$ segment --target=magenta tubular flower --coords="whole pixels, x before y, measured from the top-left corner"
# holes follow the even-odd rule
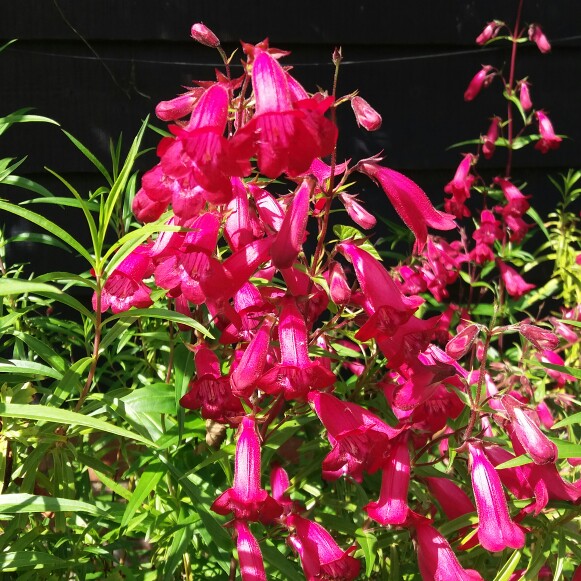
[[[322,462],[323,476],[326,480],[335,480],[344,475],[348,475],[358,482],[362,482],[363,472],[374,473],[381,465],[390,442],[400,431],[392,428],[375,415],[357,404],[341,400],[328,393],[312,391],[309,395],[309,400],[327,431],[327,435],[332,446],[332,450]]]
[[[287,492],[290,486],[290,481],[286,470],[276,462],[271,465],[270,482],[273,498],[281,505],[284,515],[287,515],[296,510],[298,511],[298,503],[295,503],[290,497]]]
[[[525,536],[523,530],[511,520],[505,496],[499,476],[495,469],[484,453],[481,444],[469,443],[470,463],[472,483],[479,520],[478,533],[478,538],[482,547],[489,551],[494,552],[502,550],[508,547],[516,549],[523,548],[525,541]]]
[[[530,94],[529,83],[526,81],[521,81],[519,84],[519,100],[523,110],[528,111],[533,107],[533,105]]]
[[[267,317],[262,324],[247,347],[240,361],[235,370],[231,373],[230,380],[233,394],[238,397],[249,397],[255,389],[258,379],[262,376],[270,343],[270,333],[274,321],[273,317]]]
[[[469,85],[464,94],[464,101],[472,101],[479,93],[483,87],[487,87],[494,77],[495,73],[490,73],[493,67],[489,65],[484,65],[480,71],[473,77],[469,84]]]
[[[519,298],[533,289],[536,285],[528,283],[518,274],[516,270],[509,266],[499,259],[497,259],[497,263],[500,270],[501,277],[504,283],[506,290],[511,297]]]
[[[551,122],[547,116],[543,111],[536,111],[535,113],[538,123],[538,127],[541,138],[535,145],[535,149],[537,149],[544,154],[548,152],[549,150],[558,148],[562,140],[562,138],[556,135]]]
[[[243,182],[238,178],[232,179],[233,191],[233,196],[227,207],[224,228],[224,235],[232,251],[236,251],[247,244],[251,243],[255,238],[262,237],[263,233],[258,236],[254,235],[260,232],[256,225],[257,220],[255,216],[251,217],[250,208],[247,192]]]
[[[263,375],[257,383],[258,387],[270,394],[276,394],[283,393],[286,400],[294,399],[304,401],[310,389],[321,389],[331,386],[336,380],[336,376],[319,361],[310,361],[308,354],[308,334],[304,318],[298,308],[294,297],[286,296],[281,299],[282,307],[279,319],[278,331],[281,357],[281,361]]]
[[[423,190],[409,178],[393,170],[383,167],[372,161],[363,161],[358,164],[357,170],[379,183],[399,215],[414,234],[416,238],[415,248],[418,253],[422,251],[427,239],[427,226],[440,230],[450,230],[457,227],[452,215],[436,210]]]
[[[547,53],[551,51],[551,46],[547,38],[538,24],[532,24],[529,26],[528,33],[529,40],[536,44],[541,53]]]
[[[339,198],[344,205],[348,214],[355,223],[365,229],[369,229],[375,226],[377,221],[375,217],[371,214],[357,201],[356,196],[344,193],[339,194]]]
[[[480,326],[472,323],[466,326],[454,337],[448,342],[445,348],[446,353],[451,357],[456,360],[461,358],[469,351],[480,332]]]
[[[327,530],[319,524],[295,514],[287,516],[286,524],[291,533],[287,540],[291,547],[298,553],[307,581],[315,581],[325,579],[337,581],[351,581],[359,575],[360,562],[349,555],[356,549],[354,545],[346,551],[342,550]]]
[[[444,191],[452,196],[452,199],[447,199],[445,203],[445,208],[458,218],[468,217],[470,213],[468,209],[465,205],[465,201],[470,197],[470,190],[476,178],[470,174],[470,169],[477,158],[471,153],[465,155],[457,168],[453,179],[445,186]]]
[[[466,514],[474,512],[475,508],[472,502],[466,493],[450,479],[443,477],[427,477],[425,480],[431,493],[440,505],[445,515],[450,521]]]
[[[414,514],[409,525],[413,528],[417,542],[416,544],[418,564],[423,581],[484,581],[478,571],[462,568],[449,543],[430,523],[428,519]]]
[[[152,270],[152,264],[149,245],[141,245],[131,252],[107,278],[101,291],[100,308],[104,313],[110,306],[114,313],[126,311],[132,307],[145,308],[150,307],[153,303],[150,297],[151,289],[143,283],[143,279],[150,275]],[[97,310],[97,296],[94,292],[92,299],[93,310]]]
[[[271,522],[283,512],[280,506],[260,485],[261,457],[261,444],[256,430],[254,418],[245,416],[240,425],[236,447],[234,478],[233,486],[220,495],[211,506],[211,510],[222,515],[233,513],[235,519],[247,521],[259,521],[265,523]]]
[[[202,88],[196,88],[188,91],[188,92],[168,101],[162,101],[156,106],[155,111],[157,117],[163,121],[172,121],[180,119],[191,113],[198,99],[204,91]]]
[[[232,146],[239,158],[257,155],[260,172],[271,178],[275,178],[284,173],[293,176],[301,175],[306,172],[315,158],[329,155],[333,150],[337,137],[337,130],[333,123],[324,117],[324,111],[333,103],[331,98],[320,101],[314,98],[294,103],[288,84],[287,75],[275,58],[268,52],[255,46],[254,51],[255,56],[252,68],[252,82],[256,102],[254,118],[240,129],[232,140]]]
[[[194,40],[208,47],[213,48],[217,48],[220,44],[218,37],[206,26],[202,23],[195,23],[191,28],[191,35]]]
[[[223,423],[229,423],[235,418],[244,413],[242,405],[239,399],[233,396],[230,386],[229,377],[221,375],[219,361],[216,354],[204,343],[195,347],[195,356],[196,378],[189,383],[189,390],[180,400],[180,405],[187,409],[201,409],[201,414],[204,419],[211,419]]]
[[[331,261],[328,269],[325,274],[329,288],[331,298],[336,305],[348,304],[351,296],[351,291],[341,264],[335,261]]]
[[[271,247],[271,255],[273,264],[276,268],[281,269],[290,268],[294,263],[299,253],[302,249],[302,245],[306,234],[310,196],[312,189],[312,180],[305,179],[297,190],[291,203],[287,210],[279,231]]]
[[[534,345],[538,349],[542,351],[547,349],[552,350],[556,349],[559,345],[560,342],[558,337],[553,333],[538,326],[524,323],[520,323],[518,327],[519,333]]]
[[[242,581],[267,581],[262,555],[259,544],[251,532],[247,523],[239,520],[235,520],[233,525],[237,534],[237,548],[240,571]]]
[[[359,96],[356,96],[351,99],[351,104],[358,125],[369,131],[376,131],[381,127],[382,121],[381,115],[365,100]]]
[[[483,154],[486,159],[490,159],[494,153],[496,140],[498,139],[500,118],[496,116],[492,119],[491,124],[485,137],[484,138],[482,149]]]
[[[476,43],[481,46],[485,44],[489,41],[497,36],[499,30],[503,24],[502,22],[498,21],[490,21],[485,27],[478,37],[476,39]]]
[[[382,484],[378,501],[367,504],[364,508],[369,517],[383,525],[402,525],[406,520],[408,513],[407,497],[410,479],[410,456],[407,439],[404,435],[393,442],[389,457],[382,470]]]
[[[505,395],[501,398],[501,402],[509,417],[514,433],[523,447],[536,464],[554,463],[558,455],[558,451],[556,445],[552,442],[543,434],[538,425],[539,422],[534,411],[528,408],[509,395]]]

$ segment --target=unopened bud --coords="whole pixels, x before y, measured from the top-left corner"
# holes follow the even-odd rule
[[[362,97],[356,96],[351,99],[351,104],[358,125],[361,126],[368,131],[376,131],[381,127],[382,121],[381,115],[365,100]]]
[[[472,79],[469,84],[469,85],[464,94],[464,101],[472,101],[479,93],[483,87],[487,87],[494,77],[494,73],[490,73],[492,66],[486,64]]]
[[[529,40],[535,43],[540,51],[543,53],[547,53],[551,51],[551,46],[547,38],[538,24],[530,24],[528,31]]]
[[[212,48],[216,48],[220,46],[220,42],[217,36],[206,26],[202,23],[195,23],[191,28],[191,34],[192,38],[201,44]]]
[[[471,348],[480,330],[480,326],[472,323],[468,325],[453,338],[448,342],[445,348],[446,353],[453,359],[457,360],[464,356]]]
[[[542,351],[547,350],[553,350],[557,348],[559,344],[559,338],[554,333],[537,326],[524,323],[521,323],[518,328],[520,334],[533,344],[538,349]]]
[[[476,42],[479,45],[483,45],[493,38],[497,35],[499,30],[503,23],[499,21],[493,21],[488,23],[479,36],[477,37]]]
[[[522,81],[519,86],[520,86],[519,96],[519,100],[523,110],[527,111],[531,109],[533,105],[531,100],[529,86],[526,81]]]
[[[337,66],[341,63],[342,59],[342,51],[341,47],[336,47],[333,52],[332,59],[333,65]]]

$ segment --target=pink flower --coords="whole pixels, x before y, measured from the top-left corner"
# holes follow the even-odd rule
[[[266,575],[261,551],[258,543],[252,534],[246,522],[237,520],[233,523],[237,534],[237,549],[240,568],[240,572],[242,581],[266,581]]]
[[[501,402],[509,417],[511,426],[514,433],[523,447],[536,464],[543,464],[555,462],[558,452],[556,445],[548,439],[546,435],[540,430],[538,417],[534,411],[528,408],[509,395],[505,395],[501,398]]]
[[[423,190],[409,178],[393,170],[379,165],[372,160],[364,160],[358,164],[357,170],[379,183],[399,215],[416,237],[415,249],[420,254],[427,240],[427,226],[440,230],[450,230],[457,227],[452,215],[436,210]]]
[[[538,349],[542,351],[546,349],[553,350],[557,348],[560,342],[558,337],[553,333],[538,326],[524,323],[520,323],[518,327],[519,333],[534,345]]]
[[[494,153],[496,140],[498,139],[500,118],[496,116],[492,118],[491,124],[485,137],[484,137],[482,149],[483,154],[486,159],[490,159]]]
[[[313,185],[313,180],[305,179],[295,193],[290,205],[287,210],[279,231],[271,247],[271,255],[273,264],[276,268],[281,269],[290,268],[294,263],[302,247],[305,236],[308,217],[309,201]]]
[[[204,419],[211,419],[223,423],[229,423],[235,418],[244,413],[242,405],[239,399],[233,395],[230,386],[229,377],[221,375],[219,361],[216,355],[204,342],[196,346],[194,356],[196,371],[196,378],[189,383],[189,390],[180,400],[180,405],[187,409],[201,409],[201,414]]]
[[[408,513],[407,497],[410,478],[410,455],[406,436],[402,436],[393,442],[391,451],[382,471],[382,484],[378,501],[369,503],[364,507],[369,517],[383,525],[402,525],[406,520]]]
[[[343,268],[339,262],[331,261],[328,269],[324,274],[328,284],[331,298],[335,304],[346,304],[349,302],[351,295],[351,291]]]
[[[321,360],[310,361],[308,354],[308,334],[304,318],[297,306],[295,298],[291,296],[286,296],[281,299],[282,307],[279,319],[278,331],[281,357],[281,362],[275,365],[263,375],[257,383],[257,386],[267,393],[275,394],[283,393],[286,400],[305,400],[310,389],[321,389],[331,386],[336,380],[335,375],[323,365]]]
[[[562,138],[556,135],[551,122],[547,116],[543,111],[536,111],[535,113],[538,123],[538,128],[541,137],[534,147],[544,154],[548,152],[549,150],[558,148],[562,140]]]
[[[536,285],[528,283],[518,274],[516,270],[509,266],[499,259],[497,259],[497,263],[500,270],[502,280],[509,295],[515,298],[519,298],[533,289]]]
[[[533,23],[529,27],[528,32],[529,40],[535,43],[540,51],[543,53],[547,53],[551,51],[551,46],[547,38],[538,24]]]
[[[489,551],[494,552],[502,550],[508,547],[516,549],[523,548],[525,541],[525,536],[521,528],[510,519],[507,503],[499,476],[495,469],[484,453],[481,444],[468,442],[470,457],[470,466],[472,483],[479,520],[478,533],[478,538],[482,547]]]
[[[487,87],[493,79],[496,73],[489,73],[494,68],[489,65],[484,65],[480,71],[473,77],[469,84],[469,85],[464,94],[464,101],[471,101],[476,97],[483,87]]]
[[[465,355],[469,351],[481,330],[479,325],[472,323],[467,325],[454,337],[446,345],[445,350],[448,355],[454,359],[459,359]]]
[[[476,162],[476,158],[472,153],[465,154],[456,171],[453,179],[445,186],[444,191],[453,196],[454,203],[453,208],[456,210],[452,212],[458,218],[466,217],[470,215],[468,209],[464,206],[464,202],[470,197],[470,190],[475,180],[474,176],[470,174],[471,167]],[[450,212],[452,207],[447,199],[445,208]]]
[[[204,89],[200,87],[191,89],[186,93],[180,95],[168,101],[162,101],[156,106],[155,111],[157,117],[163,121],[171,121],[180,119],[191,113],[199,97],[204,93]]]
[[[531,109],[533,105],[530,95],[529,83],[526,81],[521,81],[519,84],[519,100],[523,110],[527,111]]]
[[[256,430],[254,418],[245,416],[240,425],[236,447],[234,478],[233,486],[220,495],[211,506],[211,510],[222,515],[233,513],[236,519],[247,521],[260,521],[264,523],[268,523],[280,515],[282,511],[280,506],[265,490],[260,487],[261,455],[261,444]]]
[[[462,568],[447,540],[431,525],[431,521],[414,513],[410,520],[410,525],[414,531],[417,542],[417,557],[421,576],[424,581],[484,581],[478,571]]]
[[[202,44],[209,47],[214,48],[218,47],[220,44],[218,37],[206,26],[202,23],[195,23],[191,28],[191,35],[193,39]]]
[[[361,126],[368,131],[376,131],[381,127],[382,121],[381,115],[374,109],[371,106],[368,102],[359,96],[356,96],[351,99],[351,104],[358,126]]]
[[[366,210],[358,200],[356,196],[345,193],[340,193],[339,198],[344,205],[348,214],[355,223],[365,229],[373,228],[376,224],[376,218]]]
[[[351,581],[358,576],[360,568],[360,562],[349,555],[355,550],[355,546],[350,547],[346,552],[342,550],[327,530],[313,521],[304,518],[296,514],[292,514],[286,518],[286,524],[292,534],[288,537],[288,543],[299,555],[304,572],[307,581],[315,581],[325,579],[337,581]]]
[[[329,155],[333,150],[337,136],[337,128],[323,114],[332,102],[332,97],[320,101],[315,98],[294,102],[290,91],[286,73],[274,57],[266,51],[255,46],[254,53],[255,57],[252,68],[252,82],[256,101],[255,114],[251,121],[239,130],[232,140],[232,146],[238,157],[257,156],[259,170],[268,177],[275,178],[284,173],[293,176],[300,175],[307,171],[315,158]]]
[[[503,23],[495,20],[488,23],[480,34],[476,39],[476,43],[479,45],[484,45],[490,40],[496,37],[500,28],[503,26]]]
[[[341,400],[330,394],[322,392],[312,391],[309,395],[309,400],[327,431],[327,436],[333,448],[322,463],[323,477],[327,480],[335,480],[344,475],[348,475],[358,482],[362,482],[363,472],[373,473],[380,467],[389,446],[389,442],[399,431],[392,428],[375,415],[357,404]]]
[[[151,289],[143,283],[143,279],[150,275],[152,271],[152,264],[150,254],[150,245],[141,245],[131,252],[107,278],[101,291],[100,302],[100,308],[104,313],[110,306],[114,313],[126,311],[133,306],[137,308],[146,308],[154,304],[150,297]],[[93,309],[97,310],[97,294],[93,293],[92,301]]]

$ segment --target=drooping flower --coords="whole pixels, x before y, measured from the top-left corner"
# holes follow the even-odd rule
[[[325,112],[332,102],[332,97],[321,100],[313,98],[295,102],[290,91],[287,74],[271,53],[258,47],[254,47],[254,58],[252,66],[252,82],[256,103],[254,117],[236,133],[231,143],[237,158],[257,156],[260,172],[271,178],[276,178],[284,172],[293,177],[305,173],[314,159],[328,155],[332,152],[337,136],[337,130],[334,124],[323,116]]]
[[[331,386],[336,380],[335,375],[323,365],[321,360],[310,361],[308,354],[308,335],[304,317],[299,310],[295,298],[291,296],[286,296],[281,299],[282,306],[279,319],[278,330],[281,358],[280,363],[276,364],[258,380],[257,386],[267,393],[272,394],[284,394],[285,399],[289,400],[293,399],[304,401],[310,389],[321,389]]]
[[[487,133],[483,141],[482,150],[483,154],[486,159],[490,159],[494,153],[495,149],[496,140],[498,139],[499,129],[499,124],[501,120],[498,116],[494,116],[492,120]]]
[[[312,180],[305,179],[295,193],[290,205],[287,209],[284,219],[271,247],[271,255],[273,264],[276,268],[281,269],[290,268],[294,263],[298,255],[302,248],[306,232],[306,228],[308,217],[309,201],[313,185]]]
[[[501,399],[502,406],[506,411],[510,420],[510,424],[514,434],[526,451],[536,464],[542,464],[551,463],[556,460],[558,453],[556,445],[548,439],[546,435],[540,430],[538,417],[535,417],[536,413],[522,404],[510,395],[506,394]]]
[[[484,451],[481,444],[469,441],[468,445],[470,456],[470,466],[472,483],[479,520],[478,533],[478,538],[482,547],[489,551],[494,552],[502,550],[507,547],[518,549],[524,547],[525,537],[523,530],[511,520],[505,496],[499,476]]]
[[[367,211],[357,199],[356,195],[352,195],[345,193],[340,193],[339,196],[340,201],[344,204],[346,210],[351,219],[360,226],[365,229],[369,229],[375,226],[377,221],[375,217]]]
[[[100,307],[103,312],[110,307],[114,313],[126,311],[132,307],[143,308],[150,307],[153,303],[150,297],[151,289],[143,283],[143,279],[150,275],[152,271],[152,264],[149,245],[141,245],[131,252],[107,278],[101,291],[100,302]],[[93,309],[97,310],[97,294],[93,293],[92,301]]]
[[[382,470],[382,483],[378,501],[367,504],[364,508],[369,517],[383,525],[402,525],[406,520],[408,513],[408,507],[407,498],[410,479],[410,456],[407,439],[404,434],[394,441],[388,458]]]
[[[309,394],[309,400],[327,431],[327,435],[332,446],[332,450],[322,462],[323,477],[327,480],[335,480],[344,475],[348,475],[358,482],[362,482],[363,472],[373,473],[381,466],[389,447],[389,441],[397,435],[399,431],[389,426],[378,417],[364,408],[354,403],[341,400],[328,393],[313,391]]]
[[[240,572],[242,581],[267,581],[262,555],[259,544],[251,532],[246,522],[239,520],[234,520],[234,527],[237,534],[236,538]]]
[[[162,101],[156,106],[155,111],[157,117],[163,121],[172,121],[180,119],[191,113],[198,99],[204,91],[204,89],[200,87],[191,89],[175,98],[168,101]]]
[[[562,141],[562,138],[555,134],[552,123],[543,111],[540,110],[535,112],[538,123],[538,127],[540,135],[540,138],[534,147],[544,154],[553,149],[557,149]]]
[[[413,516],[409,520],[415,536],[418,564],[423,581],[483,581],[482,577],[476,570],[465,569],[461,566],[448,541],[431,525],[431,521],[412,512]]]
[[[528,283],[520,276],[516,270],[509,266],[501,260],[497,258],[497,264],[500,270],[501,277],[504,283],[506,290],[511,297],[518,298],[527,293],[535,287],[535,285]]]
[[[480,34],[476,39],[476,43],[481,46],[485,44],[490,40],[496,37],[500,28],[505,24],[499,20],[495,20],[488,23]]]
[[[547,38],[538,24],[533,23],[529,27],[528,32],[528,36],[530,41],[536,44],[541,53],[547,53],[551,51],[551,46]]]
[[[445,186],[444,191],[452,196],[452,200],[447,199],[445,203],[445,209],[453,214],[458,218],[466,217],[470,215],[469,209],[465,206],[465,202],[470,196],[470,190],[475,180],[474,176],[470,174],[470,170],[476,158],[473,154],[469,153],[465,155],[457,168],[453,179]]]
[[[453,216],[435,209],[424,191],[415,183],[405,176],[393,170],[379,165],[373,160],[364,160],[357,165],[357,170],[379,183],[397,212],[404,222],[416,237],[415,249],[419,254],[425,245],[427,238],[427,226],[440,230],[450,230],[456,228]]]
[[[494,68],[489,65],[484,65],[481,70],[477,72],[475,76],[471,80],[464,94],[464,101],[472,101],[479,93],[483,87],[487,87],[493,79],[496,73],[489,73]]]
[[[558,337],[553,333],[536,325],[521,323],[518,326],[519,333],[534,345],[538,349],[542,351],[547,349],[552,350],[556,349],[558,347],[560,342]]]
[[[382,121],[381,115],[365,100],[359,96],[355,96],[350,100],[352,108],[353,109],[358,126],[361,126],[368,131],[376,131],[381,127]]]
[[[261,445],[256,429],[254,417],[244,416],[240,425],[236,447],[234,477],[233,486],[221,494],[211,506],[211,510],[222,515],[233,513],[235,519],[246,521],[260,521],[264,523],[270,522],[281,514],[282,508],[260,485],[261,457]]]
[[[315,581],[326,579],[337,581],[351,581],[358,576],[360,568],[360,562],[350,555],[355,549],[355,544],[344,552],[339,546],[327,530],[317,523],[295,514],[287,516],[286,523],[291,533],[287,540],[291,547],[298,553],[307,581]]]

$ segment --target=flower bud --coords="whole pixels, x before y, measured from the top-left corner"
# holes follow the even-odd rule
[[[483,154],[486,159],[490,159],[494,153],[496,140],[498,139],[498,130],[499,124],[501,120],[499,117],[495,116],[492,120],[491,124],[486,135],[484,139],[482,150]]]
[[[376,131],[381,127],[382,121],[381,115],[365,100],[358,96],[356,96],[351,99],[351,104],[358,126],[361,126],[368,131]]]
[[[542,351],[545,350],[553,350],[557,348],[559,344],[559,338],[553,333],[547,330],[537,326],[524,323],[521,323],[518,328],[520,334],[533,344],[538,349]]]
[[[490,74],[488,73],[492,70],[492,66],[488,65],[484,65],[480,71],[473,77],[469,84],[469,85],[464,94],[464,101],[471,101],[476,97],[483,87],[487,87],[492,80],[494,73]]]
[[[476,39],[476,43],[479,45],[483,45],[496,36],[499,30],[503,23],[499,21],[490,21],[486,26],[481,33]]]
[[[528,32],[529,40],[536,44],[541,53],[547,53],[551,51],[551,46],[547,38],[538,24],[533,23],[529,27]]]
[[[472,346],[480,330],[480,326],[472,323],[467,326],[448,342],[445,348],[446,353],[453,359],[458,360],[466,354]]]
[[[520,90],[519,91],[519,97],[520,103],[523,109],[527,111],[531,109],[533,105],[530,96],[529,85],[526,81],[522,81],[519,85]]]
[[[195,23],[191,28],[191,35],[194,40],[202,44],[211,48],[216,48],[220,46],[220,42],[217,36],[207,27],[202,23]]]

